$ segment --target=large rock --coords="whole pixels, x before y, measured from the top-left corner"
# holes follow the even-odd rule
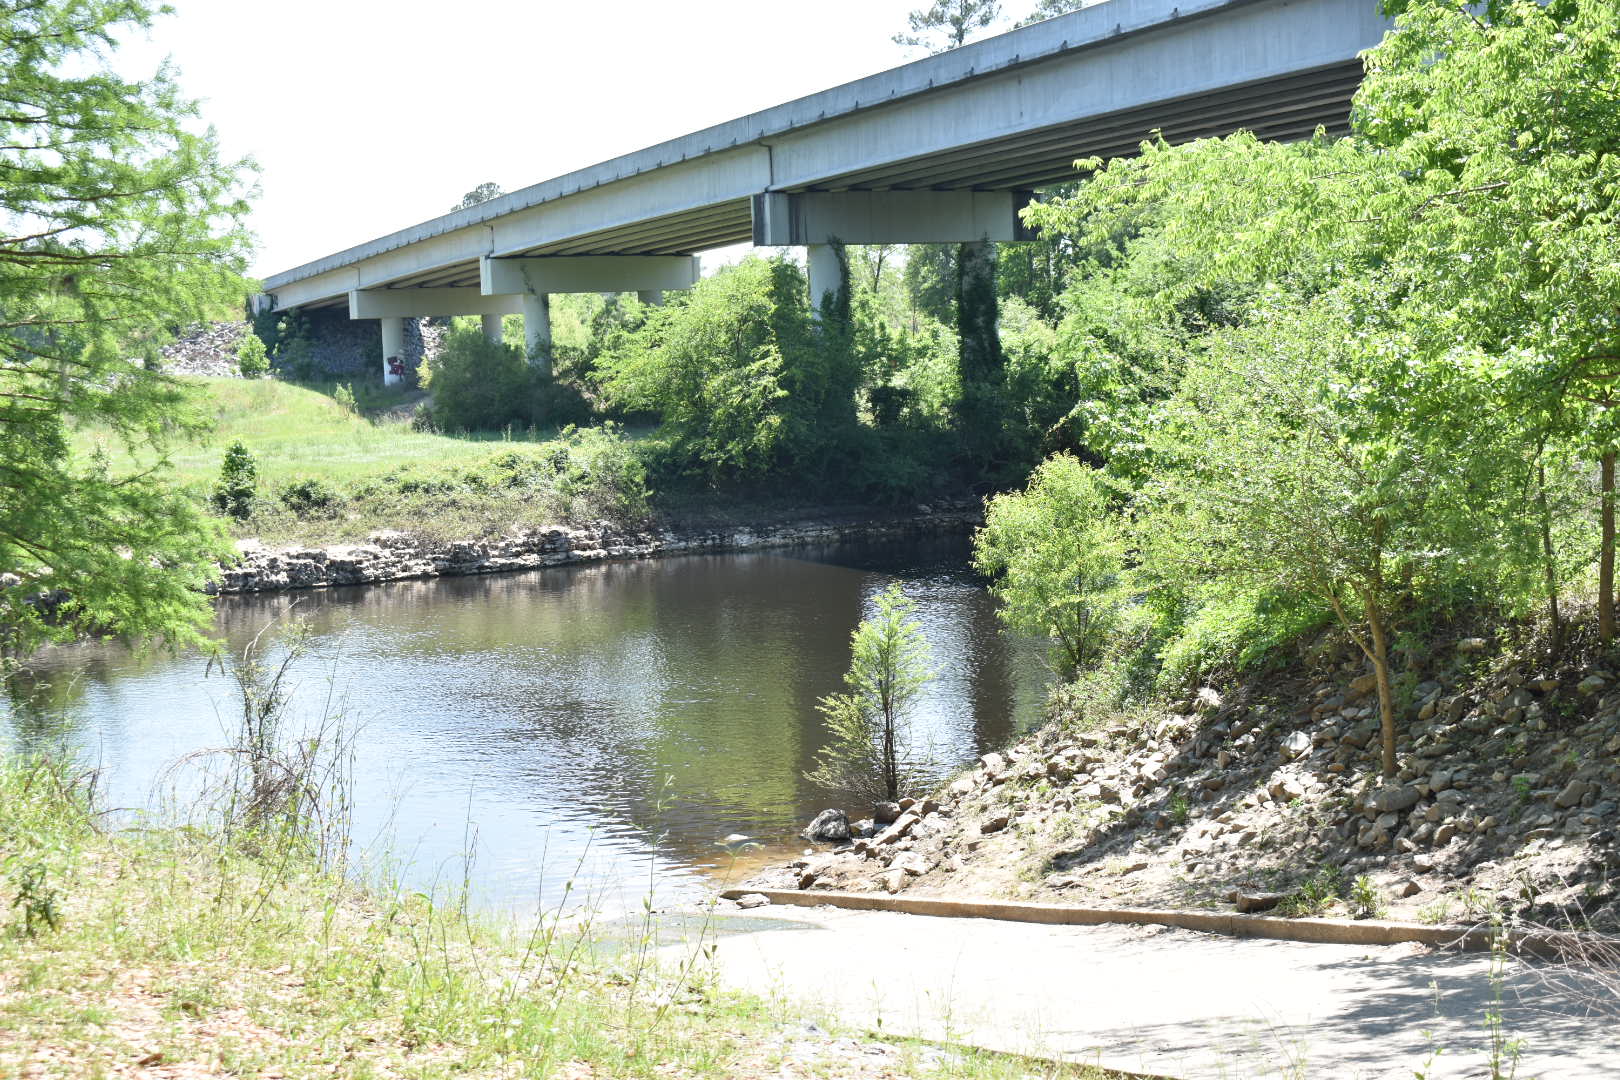
[[[802,833],[803,837],[813,842],[836,843],[848,841],[851,837],[851,829],[847,814],[841,809],[829,808],[817,815]]]
[[[1422,796],[1415,786],[1403,785],[1387,785],[1367,792],[1362,801],[1363,809],[1378,814],[1405,812],[1417,803]]]
[[[1281,752],[1284,759],[1288,761],[1293,761],[1309,753],[1312,748],[1312,738],[1308,733],[1301,731],[1295,731],[1282,741]]]

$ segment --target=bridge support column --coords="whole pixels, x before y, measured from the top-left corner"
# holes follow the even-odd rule
[[[384,386],[391,386],[400,383],[405,375],[404,362],[404,317],[383,317],[379,319],[382,339]]]
[[[528,361],[539,370],[543,376],[549,377],[552,373],[552,344],[549,293],[523,292],[522,301]]]
[[[662,305],[664,296],[663,290],[638,290],[637,295],[638,299],[642,304],[650,306],[658,306]]]
[[[844,278],[844,266],[834,244],[807,244],[807,268],[812,316],[819,322],[822,318],[824,306],[830,298],[835,298],[846,285]]]
[[[503,316],[499,314],[483,314],[481,318],[482,331],[487,340],[494,344],[500,344],[503,340]]]

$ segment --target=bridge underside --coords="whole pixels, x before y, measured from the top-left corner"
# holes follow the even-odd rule
[[[1250,130],[1263,139],[1289,141],[1308,138],[1319,128],[1334,136],[1347,132],[1351,99],[1363,75],[1358,59],[1304,72],[1072,123],[1033,130],[807,183],[783,187],[784,193],[868,191],[1027,191],[1076,179],[1076,159],[1130,156],[1156,131],[1174,144]],[[682,255],[750,241],[755,236],[750,198],[728,199],[619,227],[590,232],[513,252],[525,256],[616,255]],[[387,288],[476,287],[480,282],[480,264],[477,258],[391,281]],[[310,308],[339,307],[348,301],[339,296],[303,305]]]

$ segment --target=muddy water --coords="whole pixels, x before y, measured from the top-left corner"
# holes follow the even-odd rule
[[[825,737],[816,700],[839,689],[851,631],[881,589],[898,580],[915,601],[938,671],[914,720],[943,770],[998,744],[1037,719],[1047,677],[1039,646],[1004,635],[982,585],[965,570],[965,543],[935,542],[689,557],[226,600],[218,608],[218,633],[235,649],[290,609],[309,623],[313,647],[294,669],[290,725],[298,730],[339,714],[351,744],[355,847],[359,855],[422,890],[469,884],[480,905],[522,910],[570,899],[633,907],[651,889],[662,903],[691,898],[720,877],[802,845],[793,836],[817,810],[847,801],[803,779]],[[100,645],[64,650],[0,706],[0,736],[15,747],[70,746],[102,769],[107,800],[122,808],[183,803],[196,771],[170,767],[191,752],[223,744],[234,720],[234,685],[200,656],[142,655]],[[739,832],[759,842],[735,858],[718,841]]]

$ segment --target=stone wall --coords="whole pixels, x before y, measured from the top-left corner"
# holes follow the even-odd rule
[[[345,309],[306,312],[301,315],[302,333],[311,350],[305,371],[298,371],[286,349],[272,359],[272,368],[284,377],[309,376],[315,378],[380,378],[382,367],[381,334],[378,320],[350,320]],[[236,348],[243,335],[251,331],[246,321],[205,324],[191,328],[162,350],[165,369],[177,374],[221,376],[237,376]],[[417,368],[424,356],[437,354],[446,331],[446,320],[406,319],[403,328],[408,387],[416,387]]]
[[[211,593],[243,593],[364,584],[406,579],[519,571],[577,563],[683,554],[757,550],[815,544],[934,535],[962,535],[982,522],[981,510],[974,504],[924,511],[915,516],[850,522],[809,520],[758,527],[729,527],[703,531],[627,530],[604,524],[580,527],[545,527],[513,536],[429,546],[402,532],[374,533],[365,544],[269,550],[252,541],[238,542],[241,559],[207,587]]]

